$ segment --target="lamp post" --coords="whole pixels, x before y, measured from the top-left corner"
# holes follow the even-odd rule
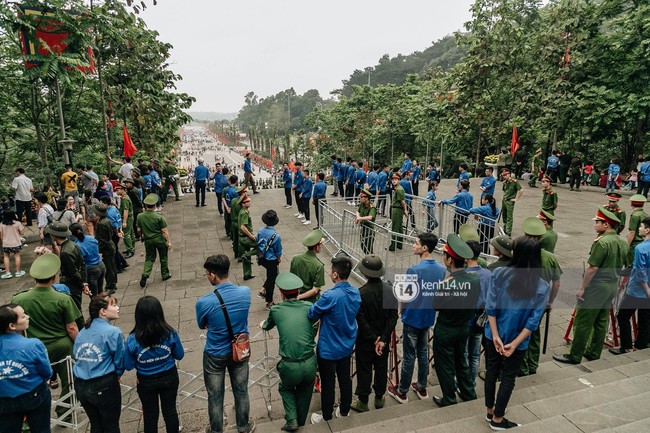
[[[65,138],[63,138],[57,142],[60,143],[64,146],[63,147],[65,163],[68,164],[73,165],[72,156],[73,144],[77,142],[76,140],[68,138],[67,139],[63,133],[64,137]]]

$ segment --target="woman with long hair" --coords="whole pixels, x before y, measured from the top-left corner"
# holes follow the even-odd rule
[[[89,419],[92,433],[98,432],[107,433],[120,433],[119,422],[121,411],[121,393],[119,379],[124,372],[124,340],[120,329],[114,326],[109,321],[119,319],[119,309],[116,298],[106,294],[102,293],[93,297],[89,306],[89,318],[75,339],[73,350],[75,361],[73,369],[76,394]]]
[[[546,307],[550,287],[541,277],[541,250],[538,240],[524,236],[516,239],[513,246],[513,256],[509,265],[495,270],[492,275],[486,301],[486,309],[489,325],[485,329],[484,345],[486,356],[485,401],[487,412],[486,418],[492,430],[506,430],[521,425],[503,418],[515,384],[515,380],[529,342],[531,333],[537,329]],[[499,377],[501,381],[497,394],[496,384]]]
[[[490,241],[494,236],[495,228],[495,224],[499,214],[499,210],[496,206],[496,201],[493,196],[494,195],[488,193],[483,195],[481,198],[481,206],[477,207],[473,207],[469,209],[469,213],[475,216],[476,219],[479,219],[478,230],[480,238],[481,249],[484,254],[489,254],[490,250]]]
[[[84,234],[83,227],[78,223],[74,223],[69,228],[72,234],[71,240],[80,248],[85,263],[87,276],[87,282],[93,296],[103,292],[104,284],[104,280],[106,269],[99,252],[98,241],[92,236]]]
[[[138,300],[135,310],[135,326],[126,340],[125,365],[127,370],[137,369],[137,389],[142,405],[145,433],[153,433],[157,432],[159,413],[159,400],[166,427],[167,433],[177,433],[179,429],[179,419],[176,407],[176,400],[179,383],[179,377],[174,360],[181,360],[184,356],[184,350],[178,334],[165,320],[163,309],[159,300],[152,296],[144,296]]]

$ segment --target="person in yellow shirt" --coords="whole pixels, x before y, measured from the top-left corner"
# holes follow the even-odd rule
[[[61,182],[63,186],[64,190],[64,197],[73,196],[77,200],[79,195],[78,192],[78,185],[77,187],[78,175],[73,170],[71,164],[66,164],[65,167],[66,171],[62,174],[61,178]]]

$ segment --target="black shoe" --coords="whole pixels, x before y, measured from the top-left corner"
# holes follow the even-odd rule
[[[116,273],[119,274],[123,273],[125,269],[121,268],[122,269],[118,269]]]
[[[489,421],[489,425],[492,430],[498,431],[505,430],[521,426],[522,425],[517,423],[507,420],[509,419],[503,418],[501,422],[497,423],[493,420]]]
[[[292,420],[290,421],[286,421],[286,423],[281,428],[282,431],[292,432],[296,431],[300,428],[299,427],[296,420]]]
[[[444,407],[457,403],[452,403],[448,404],[443,402],[443,398],[439,396],[433,396],[432,401],[439,407]]]
[[[259,194],[259,192],[255,191],[254,190],[253,194]]]
[[[180,198],[176,198],[175,201],[181,201],[181,199]]]
[[[139,283],[140,287],[143,288],[146,286],[146,282],[149,276],[143,275],[142,276]]]
[[[171,274],[166,277],[164,277],[163,276],[162,281],[166,281],[172,278],[172,275]]]
[[[622,347],[619,347],[615,348],[609,348],[608,350],[611,354],[615,355],[619,355],[627,353]]]
[[[203,207],[208,206],[206,204],[202,204],[201,207]]]
[[[133,252],[129,252],[125,254],[124,253],[124,258],[127,259],[133,257],[135,254]]]
[[[250,275],[248,276],[244,276],[243,279],[245,281],[255,278],[255,276]]]
[[[589,356],[585,354],[585,355],[582,356],[588,361],[594,361],[598,359],[600,359],[595,357]]]
[[[565,355],[554,355],[553,358],[555,361],[566,364],[570,364],[575,365],[580,363],[579,361],[575,361],[567,357],[566,353]]]
[[[199,207],[199,204],[196,204],[195,207]]]

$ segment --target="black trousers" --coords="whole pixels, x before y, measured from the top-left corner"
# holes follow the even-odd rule
[[[301,198],[302,213],[305,215],[305,219],[306,221],[310,221],[310,217],[311,215],[309,202],[310,198]]]
[[[320,227],[321,225],[320,214],[319,203],[321,200],[325,200],[325,197],[321,197],[319,198],[315,198],[314,201],[315,214],[317,223],[317,227]]]
[[[515,385],[515,380],[526,350],[515,350],[513,354],[509,357],[503,357],[497,352],[493,341],[484,337],[483,343],[486,356],[486,376],[484,385],[485,397],[485,406],[488,408],[494,408],[494,415],[498,417],[504,416],[506,410],[513,390]],[[497,394],[496,385],[499,374],[501,381]]]
[[[304,213],[303,208],[302,210],[302,205],[300,197],[300,193],[296,188],[294,191],[294,196],[297,207],[299,213]]]
[[[355,357],[357,377],[357,384],[355,392],[360,401],[367,404],[372,388],[376,398],[380,398],[386,393],[389,350],[384,350],[381,356],[376,356],[374,344],[362,343],[358,343],[356,347]],[[374,382],[373,379],[373,369],[374,371]]]
[[[346,199],[352,199],[354,196],[354,184],[352,183],[348,183],[345,190],[345,195]]]
[[[108,290],[116,290],[117,278],[117,269],[115,261],[115,253],[112,251],[102,251],[102,260],[105,266],[105,276],[106,284],[105,288],[108,292]]]
[[[419,180],[416,180],[412,182],[413,194],[415,196],[419,196]]]
[[[644,195],[647,199],[649,188],[650,190],[650,182],[646,182],[640,179],[638,181],[638,185],[637,194],[641,194]],[[641,174],[639,174],[638,178],[641,178]]]
[[[205,205],[206,184],[206,180],[196,180],[195,185],[195,189],[196,205]],[[200,198],[200,203],[199,201]]]
[[[16,200],[16,214],[19,222],[21,222],[23,213],[24,211],[26,218],[26,226],[32,226],[32,218],[31,201],[20,201]]]
[[[217,207],[220,215],[223,215],[224,212],[222,200],[222,191],[217,192],[215,191],[217,203]]]
[[[266,279],[263,285],[266,294],[265,297],[266,302],[269,303],[273,302],[274,289],[277,276],[279,272],[279,264],[278,260],[267,261],[265,260],[262,265],[266,271]]]
[[[147,376],[137,374],[137,392],[142,404],[144,427],[144,433],[155,433],[158,431],[159,407],[159,401],[166,427],[166,433],[177,433],[179,430],[179,418],[176,407],[176,400],[179,383],[179,377],[176,367],[161,373]]]
[[[621,302],[617,316],[618,327],[619,325],[621,349],[632,349],[633,347],[637,349],[644,349],[648,347],[650,336],[650,299],[633,297],[626,294]],[[633,340],[631,324],[631,319],[635,312],[637,312],[637,323],[638,331],[637,338],[633,346]]]
[[[340,413],[345,416],[349,413],[352,400],[352,381],[350,375],[350,356],[337,360],[328,360],[318,356],[317,361],[321,382],[321,403],[323,418],[327,421],[332,419],[335,399],[335,391],[336,377],[338,381],[340,393]]]
[[[284,188],[285,195],[286,201],[286,205],[291,206],[292,206],[292,201],[291,188]]]
[[[120,386],[117,374],[113,373],[99,378],[88,380],[82,380],[75,377],[75,384],[76,394],[89,419],[92,432],[113,433],[120,433],[119,420],[121,412],[121,397]]]
[[[119,250],[119,246],[118,246],[120,238],[117,234],[113,233],[112,238],[112,240],[115,246],[115,259],[116,269],[119,271],[124,269],[124,268],[128,267],[128,264]]]
[[[344,182],[342,181],[337,181],[338,187],[338,195],[339,193],[341,197],[343,197],[345,196],[344,191]]]

